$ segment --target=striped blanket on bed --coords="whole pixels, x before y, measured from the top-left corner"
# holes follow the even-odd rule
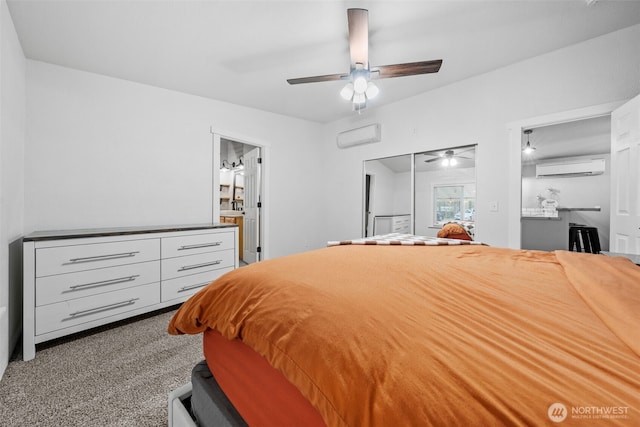
[[[334,241],[328,241],[327,247],[343,245],[414,245],[429,246],[452,245],[484,245],[480,242],[464,240],[419,236],[410,234],[390,233],[391,234],[380,235],[364,238],[350,240]]]

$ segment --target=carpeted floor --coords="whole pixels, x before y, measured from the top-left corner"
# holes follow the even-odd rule
[[[169,311],[124,322],[79,336],[60,340],[44,348],[39,346],[35,359],[28,362],[16,359],[11,361],[0,383],[0,425],[7,427],[12,426],[167,426],[167,396],[170,391],[188,382],[192,367],[203,358],[201,336],[171,336],[166,331],[169,320],[175,311],[175,307]]]

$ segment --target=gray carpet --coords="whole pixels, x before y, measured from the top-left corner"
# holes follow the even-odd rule
[[[175,309],[140,318],[69,339],[64,339],[46,347],[39,346],[34,361],[11,360],[0,384],[0,425],[8,426],[167,426],[167,396],[170,391],[189,381],[191,368],[202,359],[202,336],[171,336],[166,331],[168,323]]]

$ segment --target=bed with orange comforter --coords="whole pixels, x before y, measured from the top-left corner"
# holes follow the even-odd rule
[[[340,245],[257,263],[228,273],[186,301],[171,320],[168,332],[196,334],[211,330],[251,348],[287,379],[315,408],[328,426],[473,425],[577,425],[640,425],[640,268],[626,259],[565,251],[547,252],[504,249],[478,245],[349,245]]]

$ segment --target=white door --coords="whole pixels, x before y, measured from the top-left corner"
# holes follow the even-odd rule
[[[244,196],[243,245],[243,262],[252,263],[260,260],[260,254],[258,251],[260,244],[260,210],[259,205],[260,201],[260,148],[255,148],[244,155],[245,164],[244,171],[244,178],[245,192]]]
[[[611,137],[611,200],[610,239],[610,252],[633,254],[640,254],[640,112],[640,95],[612,112]]]

